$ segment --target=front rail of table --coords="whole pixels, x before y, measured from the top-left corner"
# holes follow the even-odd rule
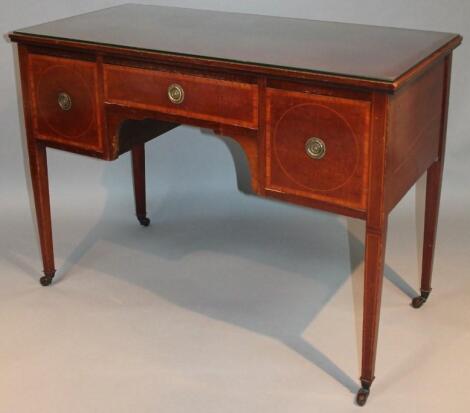
[[[394,81],[387,81],[318,72],[305,71],[152,51],[14,32],[9,35],[18,45],[28,150],[44,271],[41,284],[50,285],[55,274],[47,169],[46,146],[112,161],[129,150],[132,155],[136,215],[142,225],[148,226],[145,195],[145,143],[181,124],[210,128],[220,135],[234,138],[245,152],[250,168],[252,189],[257,194],[365,220],[366,225],[361,387],[356,399],[360,406],[366,403],[374,376],[388,216],[390,212],[423,173],[427,172],[427,181],[421,295],[412,300],[413,307],[419,308],[429,298],[444,157],[452,52],[461,42],[461,36],[455,36],[428,55]]]

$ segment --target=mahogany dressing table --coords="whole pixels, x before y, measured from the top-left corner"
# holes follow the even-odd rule
[[[462,41],[461,36],[453,34],[175,8],[137,5],[122,5],[12,32],[10,37],[18,46],[28,150],[44,270],[41,285],[50,285],[55,273],[48,182],[46,148],[50,147],[112,161],[129,150],[132,156],[136,214],[141,225],[149,225],[146,211],[144,146],[146,142],[182,124],[212,129],[218,134],[234,139],[245,152],[250,168],[252,191],[259,195],[362,219],[366,222],[364,298],[361,386],[356,398],[358,405],[365,405],[374,378],[388,214],[423,173],[427,173],[427,181],[421,294],[412,301],[413,308],[420,308],[429,298],[444,157],[452,52]]]

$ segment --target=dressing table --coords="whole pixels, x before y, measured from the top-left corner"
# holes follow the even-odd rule
[[[50,285],[55,274],[46,153],[48,147],[111,161],[126,152],[131,151],[136,213],[139,222],[147,227],[145,175],[145,143],[182,124],[212,129],[216,134],[234,139],[243,150],[248,161],[253,192],[258,195],[364,220],[366,227],[361,386],[355,399],[360,406],[366,403],[374,377],[381,299],[388,214],[423,174],[427,174],[425,221],[421,293],[411,304],[418,309],[429,299],[445,148],[452,54],[463,38],[455,34],[176,8],[127,4],[10,32],[10,40],[17,42],[29,160],[44,270],[41,285]]]

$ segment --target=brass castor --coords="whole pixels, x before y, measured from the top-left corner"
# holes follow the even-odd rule
[[[150,225],[150,219],[146,217],[137,217],[137,218],[139,222],[142,226],[147,227]]]
[[[51,285],[53,279],[55,275],[56,271],[54,270],[53,272],[49,273],[44,272],[45,275],[44,276],[40,278],[40,284],[45,287]]]
[[[363,387],[361,387],[358,392],[356,397],[356,401],[359,406],[364,406],[366,403],[370,393],[370,390]]]
[[[360,406],[364,406],[366,403],[370,394],[370,389],[372,382],[372,381],[361,379],[361,386],[362,386],[359,390],[356,397],[356,403]]]
[[[421,307],[427,300],[430,294],[430,292],[428,292],[422,291],[420,296],[414,297],[411,304],[413,308],[417,309]]]

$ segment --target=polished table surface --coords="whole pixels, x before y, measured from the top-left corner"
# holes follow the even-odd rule
[[[366,404],[374,378],[388,221],[389,213],[424,173],[427,177],[423,252],[420,294],[413,299],[412,306],[419,309],[428,299],[430,292],[446,141],[447,119],[453,50],[462,42],[461,36],[455,34],[305,20],[154,6],[124,5],[15,31],[9,37],[18,44],[23,101],[29,160],[44,271],[41,285],[51,285],[55,274],[46,149],[50,147],[106,160],[114,160],[124,153],[131,151],[136,216],[143,226],[150,224],[146,209],[145,146],[149,141],[182,124],[212,129],[217,135],[231,138],[248,160],[252,194],[362,219],[366,225],[364,263],[364,301],[361,382],[356,398],[358,405]]]
[[[126,4],[98,11],[59,20],[23,29],[15,32],[54,38],[156,51],[271,66],[290,68],[388,81],[394,81],[433,52],[459,36],[451,33],[412,30],[354,24],[211,11],[159,6]]]

